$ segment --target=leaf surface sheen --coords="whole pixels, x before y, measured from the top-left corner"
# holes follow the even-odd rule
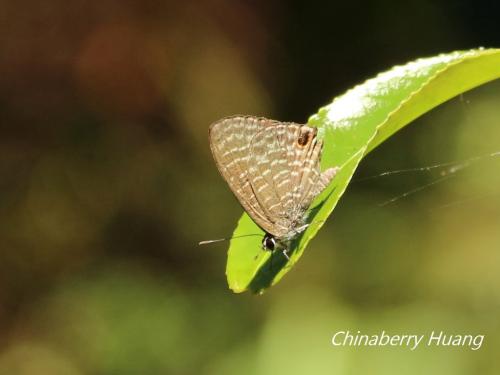
[[[302,255],[308,243],[316,234],[331,213],[347,187],[361,159],[370,151],[411,121],[453,97],[482,84],[500,77],[500,49],[477,49],[466,51],[460,51],[416,60],[405,65],[395,67],[353,88],[337,98],[309,118],[308,125],[318,127],[318,136],[323,138],[324,145],[321,163],[322,169],[338,166],[340,170],[328,188],[316,198],[312,205],[313,211],[308,218],[310,225],[291,246],[289,261],[279,250],[272,253],[262,249],[261,242],[264,233],[250,218],[246,213],[242,215],[233,234],[234,237],[251,234],[262,235],[236,238],[230,241],[226,271],[229,287],[237,293],[249,290],[255,293],[261,293],[267,288],[275,284],[289,271]]]

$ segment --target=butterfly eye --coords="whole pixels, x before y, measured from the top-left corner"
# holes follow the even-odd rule
[[[308,130],[303,130],[297,140],[297,144],[299,147],[303,147],[307,146],[310,142],[312,138],[312,132]]]
[[[263,242],[262,244],[264,249],[266,250],[273,251],[275,247],[276,243],[274,238],[268,235],[267,235],[263,238]]]

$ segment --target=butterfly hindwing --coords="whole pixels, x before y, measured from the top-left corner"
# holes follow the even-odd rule
[[[275,225],[273,234],[280,238],[289,234],[296,228],[303,225],[305,213],[316,196],[326,187],[333,177],[336,170],[330,169],[321,174],[320,167],[320,159],[322,148],[322,142],[317,139],[317,129],[308,126],[291,123],[277,123],[273,126],[264,128],[253,138],[251,146],[249,167],[250,181],[255,182],[254,190],[258,200]]]

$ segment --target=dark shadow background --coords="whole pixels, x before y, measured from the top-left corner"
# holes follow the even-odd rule
[[[399,63],[454,50],[500,46],[499,3],[486,1],[409,1],[329,2],[141,1],[0,1],[0,374],[185,374],[366,373],[493,374],[498,372],[500,293],[500,213],[498,161],[486,157],[448,181],[381,208],[376,204],[437,179],[441,171],[413,173],[353,183],[329,222],[309,247],[308,253],[288,276],[264,296],[234,295],[227,288],[224,275],[226,244],[198,248],[197,241],[230,235],[242,210],[217,172],[208,148],[207,131],[210,122],[231,114],[254,114],[287,121],[303,122],[320,107],[349,88]],[[500,150],[500,84],[493,82],[438,107],[383,144],[362,163],[357,178],[393,170],[466,159]],[[329,344],[333,332],[347,329],[369,333],[415,334],[442,330],[450,334],[486,334],[482,349],[422,347],[412,352],[404,348],[339,348]]]

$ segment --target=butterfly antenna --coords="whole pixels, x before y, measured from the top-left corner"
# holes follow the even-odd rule
[[[221,242],[229,240],[228,238],[224,238],[220,239],[208,240],[201,241],[197,244],[200,245],[204,245],[214,243]]]
[[[234,239],[252,236],[263,236],[260,234],[248,234],[246,235],[234,236],[229,238],[225,238],[210,240],[201,241],[197,244],[199,245],[203,245],[220,242],[227,241]]]

